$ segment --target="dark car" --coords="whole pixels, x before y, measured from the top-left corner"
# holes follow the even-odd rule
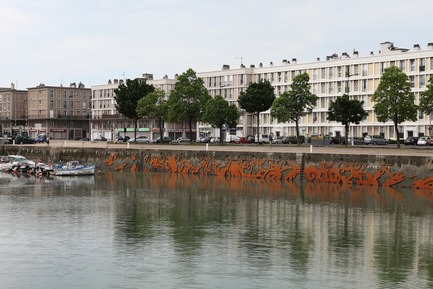
[[[282,138],[282,142],[285,144],[297,144],[297,137],[295,136],[287,136]],[[305,138],[304,136],[300,136],[300,142],[301,144],[305,143]]]
[[[99,138],[93,140],[96,141],[107,141],[107,138],[106,138],[102,136]]]
[[[251,135],[248,135],[247,137],[248,143],[255,143],[255,136]]]
[[[36,137],[35,141],[38,143],[43,143],[47,142],[47,135],[45,134],[40,134]]]
[[[410,137],[407,137],[404,141],[404,145],[417,145],[418,139],[418,137],[408,136]]]
[[[31,138],[27,136],[17,136],[15,139],[15,143],[18,144],[34,144],[36,142],[35,139]]]
[[[164,136],[162,142],[165,143],[171,143],[172,141],[170,137]],[[161,137],[159,137],[155,139],[152,141],[155,143],[161,143]]]

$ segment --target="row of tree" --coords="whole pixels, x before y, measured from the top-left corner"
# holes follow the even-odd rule
[[[191,68],[186,71],[180,75],[174,88],[167,99],[164,91],[160,90],[140,79],[128,80],[115,90],[116,109],[121,113],[133,121],[136,133],[138,119],[142,118],[159,120],[160,135],[163,135],[163,121],[188,122],[190,137],[192,141],[192,122],[201,121],[207,123],[220,130],[220,136],[224,126],[235,127],[239,114],[236,105],[230,104],[221,96],[211,97],[203,82]],[[312,112],[318,98],[315,94],[311,93],[308,74],[304,72],[294,77],[289,91],[282,93],[277,99],[270,81],[265,80],[249,84],[246,90],[240,93],[238,100],[240,108],[255,115],[257,120],[257,127],[255,131],[259,132],[260,113],[270,109],[271,116],[277,118],[279,122],[295,122],[297,138],[300,146],[299,123],[301,118]],[[420,105],[416,105],[414,95],[411,91],[408,76],[398,68],[394,66],[385,69],[378,86],[372,98],[375,103],[374,111],[379,122],[392,121],[397,136],[399,135],[398,125],[406,120],[417,121],[417,111],[427,114],[433,114],[433,75],[430,79],[426,90],[421,93]],[[350,98],[346,93],[330,102],[327,120],[341,122],[345,128],[346,146],[350,124],[358,124],[369,115],[363,108],[364,102]],[[400,147],[399,138],[397,137],[397,146]]]

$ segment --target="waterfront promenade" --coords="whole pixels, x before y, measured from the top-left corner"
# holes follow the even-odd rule
[[[264,153],[268,152],[281,153],[308,153],[331,154],[354,155],[378,155],[389,156],[393,155],[400,156],[424,156],[429,157],[433,156],[433,147],[402,146],[399,150],[396,145],[382,146],[365,145],[349,146],[347,147],[338,145],[336,146],[323,147],[304,145],[299,147],[296,145],[259,145],[249,144],[245,145],[229,144],[220,145],[218,144],[201,144],[197,143],[187,144],[135,144],[103,142],[77,141],[51,140],[49,146],[58,148],[62,147],[69,148],[93,148],[124,149],[128,148],[133,149],[156,150],[167,150],[216,151],[245,152],[257,152]],[[48,146],[43,143],[41,144],[34,144],[29,146],[41,147]]]

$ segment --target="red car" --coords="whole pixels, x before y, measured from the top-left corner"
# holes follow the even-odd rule
[[[243,137],[236,137],[233,141],[234,143],[239,144],[249,143],[247,138]]]

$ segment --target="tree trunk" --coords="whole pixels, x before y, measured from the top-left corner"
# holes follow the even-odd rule
[[[349,125],[346,124],[345,127],[345,146],[348,147],[348,137],[349,129]]]
[[[160,118],[159,121],[159,128],[160,132],[161,142],[162,144],[163,136],[163,125],[162,118]]]
[[[223,143],[222,130],[222,126],[219,127],[220,140],[219,141],[222,146],[224,142]]]
[[[136,140],[137,134],[137,127],[138,119],[136,118],[133,119],[134,125],[134,141]]]
[[[295,121],[296,130],[297,144],[299,146],[300,146],[300,142],[299,127],[299,119],[298,117]]]
[[[394,121],[394,126],[397,138],[397,148],[400,148],[400,143],[399,136],[398,125],[397,121]]]
[[[260,139],[259,126],[259,120],[260,112],[257,112],[257,145],[261,144],[260,143]]]
[[[189,136],[190,140],[191,142],[193,140],[192,135],[192,118],[189,118],[189,132],[190,138]]]

